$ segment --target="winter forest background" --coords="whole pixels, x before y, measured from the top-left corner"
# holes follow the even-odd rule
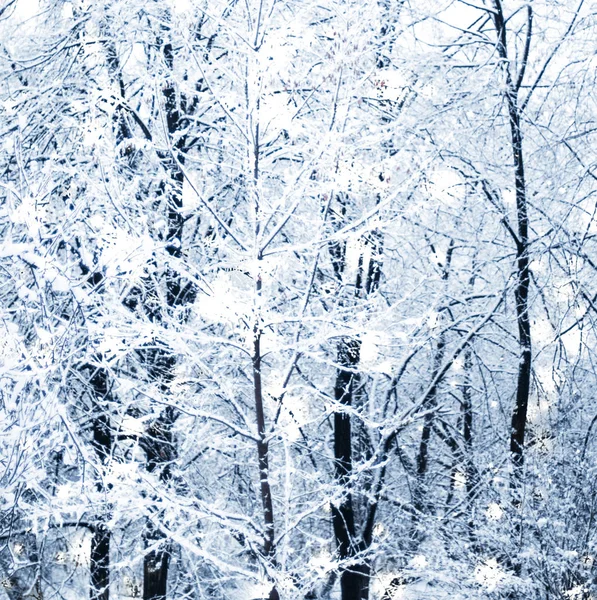
[[[597,4],[586,0],[4,0],[0,1],[0,599],[42,599],[249,600],[587,599],[597,597],[597,102]]]

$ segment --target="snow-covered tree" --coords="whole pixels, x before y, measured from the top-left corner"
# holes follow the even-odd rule
[[[594,412],[595,194],[594,6],[556,1],[253,0],[245,2],[190,0],[6,0],[0,5],[1,277],[0,594],[12,598],[113,598],[380,599],[432,597],[589,598],[594,592],[594,474],[596,417]]]

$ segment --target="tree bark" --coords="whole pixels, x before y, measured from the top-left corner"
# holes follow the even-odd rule
[[[185,161],[184,149],[187,143],[187,135],[181,135],[176,141],[170,153],[162,151],[159,155],[167,177],[160,185],[160,192],[165,198],[167,219],[166,252],[176,260],[182,256],[182,241],[184,220],[181,213],[184,175],[181,168]],[[172,479],[171,465],[178,458],[172,431],[172,427],[178,416],[178,411],[168,406],[150,427],[140,443],[147,455],[147,471],[153,472],[160,468],[159,479],[167,485]],[[143,567],[144,578],[143,600],[165,600],[167,593],[167,585],[171,552],[170,544],[159,527],[148,521],[144,536],[147,547],[159,543],[159,548],[150,551],[144,556]],[[149,306],[148,311],[154,319],[161,320],[168,316],[173,319],[177,319],[176,310],[194,299],[194,288],[189,284],[183,285],[183,281],[176,269],[169,265],[165,272],[166,295],[166,308],[155,311]],[[173,380],[176,357],[167,346],[145,353],[145,361],[150,375],[159,382],[163,392],[167,393],[169,383]],[[185,100],[177,94],[174,84],[168,83],[162,91],[169,139],[174,139],[182,127],[181,105]],[[174,64],[174,51],[171,42],[163,45],[163,54],[167,69],[172,72]]]
[[[433,429],[434,415],[431,409],[436,405],[438,381],[429,392],[422,407],[426,413],[423,418],[423,427],[416,462],[416,473],[417,477],[413,497],[414,510],[413,515],[413,526],[417,525],[420,515],[428,510],[424,498],[426,493],[425,486],[425,480],[428,468],[428,459],[430,438]],[[445,351],[446,341],[445,333],[441,331],[437,342],[431,380],[435,381],[441,369]],[[442,270],[442,281],[447,285],[449,277],[454,246],[454,242],[452,239],[446,253],[445,263]],[[418,539],[417,531],[413,531],[413,539]],[[435,249],[432,244],[431,249],[435,254]]]
[[[472,359],[472,351],[469,346],[465,351],[464,362],[464,374],[465,380],[462,392],[462,417],[463,437],[466,455],[465,459],[466,463],[465,470],[467,502],[469,514],[468,526],[469,536],[474,542],[474,536],[473,505],[476,487],[478,483],[473,460],[473,416],[472,395],[471,376],[473,364]]]
[[[100,514],[96,519],[91,541],[90,560],[90,600],[109,600],[110,574],[110,543],[111,533],[106,524],[108,515]],[[109,397],[109,380],[107,371],[101,367],[94,370],[90,379],[90,384],[93,390],[93,411],[96,415],[93,422],[93,438],[92,442],[99,464],[103,466],[107,464],[112,452],[112,435],[110,419],[105,402]],[[105,491],[101,477],[97,477],[96,484],[97,491],[101,493]]]
[[[91,583],[90,600],[109,600],[110,570],[110,531],[102,520],[96,524],[92,535],[90,559],[90,577]]]
[[[341,366],[337,374],[334,391],[336,400],[342,408],[334,413],[334,441],[335,479],[343,491],[341,500],[338,506],[332,506],[332,521],[339,557],[343,561],[350,561],[357,553],[361,545],[357,540],[353,499],[350,490],[353,461],[352,453],[353,439],[350,414],[342,409],[352,407],[358,380],[357,370],[360,359],[360,341],[353,338],[346,338],[338,344],[338,362]],[[345,567],[340,576],[341,596],[342,600],[361,600],[368,597],[368,581],[369,567],[360,561]]]
[[[159,550],[154,550],[145,555],[143,563],[143,600],[166,600],[170,554],[169,550],[160,548]],[[146,536],[146,541],[152,541],[153,537],[157,540],[162,541],[164,537],[162,533],[150,526],[150,531]]]
[[[262,334],[261,317],[262,276],[259,268],[257,275],[255,291],[256,297],[256,303],[255,320],[253,328],[253,351],[252,360],[254,397],[257,427],[257,448],[261,498],[263,511],[264,531],[263,556],[269,565],[277,568],[275,537],[275,526],[273,502],[269,473],[269,443],[267,437],[264,406],[262,379],[262,353],[261,342]],[[255,194],[255,236],[256,244],[260,244],[260,203],[257,190],[260,176],[260,134],[259,121],[257,120],[254,131],[253,156],[253,182]],[[274,580],[269,593],[269,600],[279,600],[279,594]],[[257,247],[256,258],[259,264],[263,260],[262,250]],[[257,98],[257,115],[259,112],[259,98]]]
[[[346,409],[354,406],[360,381],[358,371],[360,360],[361,341],[353,337],[345,337],[338,343],[337,350],[338,367],[334,388],[334,396],[340,408],[334,413],[334,473],[336,482],[343,491],[339,506],[332,506],[332,522],[339,558],[346,564],[340,575],[341,600],[366,600],[369,596],[370,564],[358,555],[369,548],[372,540],[371,535],[377,505],[375,500],[369,502],[366,513],[359,518],[355,511],[354,501],[351,490],[351,478],[353,467],[353,450],[355,439],[350,414]],[[381,258],[383,250],[383,235],[376,230],[365,237],[364,242],[370,249],[371,256],[368,264],[364,265],[364,253],[360,256],[355,285],[355,298],[372,294],[378,289],[381,276]],[[346,249],[343,241],[334,241],[329,248],[333,269],[338,283],[342,282],[346,264]],[[346,212],[346,198],[339,195],[340,209],[338,216],[343,219]]]
[[[424,499],[426,494],[425,485],[425,480],[428,468],[428,462],[429,446],[434,419],[434,414],[430,411],[436,404],[438,382],[433,388],[428,395],[422,409],[428,411],[423,418],[423,426],[419,448],[416,459],[416,481],[415,488],[413,492],[413,502],[414,510],[412,519],[414,527],[418,524],[421,515],[427,511],[428,505]],[[445,347],[445,336],[441,333],[437,343],[434,360],[434,365],[432,373],[432,381],[436,379],[442,365]],[[415,531],[412,538],[419,539]]]
[[[520,353],[517,382],[516,399],[511,422],[510,449],[513,467],[513,473],[511,485],[514,505],[520,507],[520,484],[524,462],[524,448],[532,365],[532,345],[529,312],[529,294],[530,282],[529,259],[529,222],[522,135],[518,102],[518,93],[523,80],[530,46],[532,19],[532,8],[527,5],[527,33],[525,49],[520,70],[514,81],[508,59],[506,29],[501,0],[494,0],[495,11],[494,20],[498,41],[497,47],[499,56],[503,60],[506,77],[506,94],[514,168],[515,189],[517,216],[517,233],[516,246],[517,250],[515,299]]]
[[[254,337],[253,371],[254,381],[254,393],[258,434],[257,446],[261,495],[265,527],[264,544],[264,555],[269,558],[273,557],[275,552],[273,503],[269,478],[269,446],[266,436],[266,430],[262,391],[261,370],[261,333],[256,326]],[[258,281],[259,290],[262,282]]]
[[[514,236],[516,245],[516,283],[514,292],[520,354],[519,358],[515,405],[511,420],[510,451],[512,463],[512,472],[510,481],[511,503],[514,511],[519,512],[522,507],[522,487],[524,464],[524,451],[532,366],[532,343],[529,313],[529,294],[530,282],[529,259],[529,223],[523,147],[523,139],[520,122],[521,114],[518,103],[518,95],[525,73],[530,47],[532,24],[532,7],[527,4],[527,22],[526,41],[519,72],[513,77],[508,57],[506,27],[501,0],[494,0],[495,11],[493,16],[497,37],[497,49],[504,66],[506,81],[506,96],[510,130],[510,137],[514,166],[514,174],[517,217],[517,232]],[[522,544],[522,528],[520,515],[515,515],[513,533],[515,547]],[[511,566],[516,574],[520,575],[522,567],[520,559],[516,558]]]

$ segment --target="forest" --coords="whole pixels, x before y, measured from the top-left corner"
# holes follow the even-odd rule
[[[597,6],[596,0],[0,0],[0,600],[595,600],[597,593]]]

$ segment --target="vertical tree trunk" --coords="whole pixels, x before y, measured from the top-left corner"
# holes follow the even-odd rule
[[[425,480],[428,468],[429,444],[433,427],[434,417],[432,410],[436,403],[438,381],[428,393],[422,407],[426,413],[423,418],[423,426],[419,448],[416,459],[416,473],[417,477],[413,494],[413,504],[415,510],[413,514],[413,528],[418,524],[420,515],[428,510],[424,499],[426,494],[425,485]],[[446,342],[445,334],[441,331],[437,342],[431,380],[435,381],[442,367]],[[452,239],[446,253],[446,259],[442,271],[442,279],[447,286],[454,247],[454,242]],[[413,529],[413,539],[417,540],[420,536]],[[432,245],[431,250],[435,253],[435,249]]]
[[[160,600],[166,600],[167,594],[167,587],[170,553],[166,550],[161,549],[152,551],[145,555],[143,563],[143,599]],[[151,531],[146,534],[146,540],[150,541],[157,540],[162,540],[163,536],[161,533],[150,526]]]
[[[111,533],[106,524],[108,515],[99,515],[96,520],[95,528],[92,534],[90,554],[90,600],[109,600],[110,574],[110,549]],[[104,368],[91,368],[95,369],[89,381],[94,393],[93,408],[95,415],[93,423],[93,446],[100,465],[105,465],[111,454],[113,442],[110,417],[104,402],[109,398],[109,375]],[[116,80],[120,93],[124,98],[124,86],[120,71],[120,66],[117,52],[113,42],[106,45],[108,69],[112,77]],[[120,109],[116,113],[116,142],[119,146],[124,140],[131,137],[131,133]],[[89,283],[95,287],[100,286],[104,276],[99,272],[91,272],[90,268],[81,262],[80,266],[84,275],[89,274]],[[105,492],[102,481],[98,477],[96,485],[98,492]],[[97,361],[101,363],[103,357],[99,356]]]
[[[171,152],[159,153],[167,178],[160,184],[160,193],[165,196],[167,220],[166,250],[172,258],[182,257],[182,240],[184,220],[181,213],[184,176],[181,166],[185,163],[184,149],[188,140],[185,134],[175,139],[181,128],[181,105],[184,101],[177,93],[173,84],[169,83],[162,89],[169,140],[176,140]],[[178,416],[176,409],[167,407],[148,430],[141,444],[147,454],[147,469],[150,473],[160,468],[159,478],[164,483],[169,483],[172,478],[171,464],[178,457],[171,429]],[[144,580],[143,600],[165,600],[167,595],[167,585],[171,553],[170,545],[164,533],[154,524],[148,521],[144,537],[147,546],[158,544],[158,548],[150,551],[144,556],[143,567]],[[153,317],[162,321],[165,317],[176,318],[176,309],[193,299],[194,291],[189,284],[183,286],[183,281],[176,269],[168,265],[165,275],[167,308]],[[148,353],[147,365],[152,377],[158,381],[164,394],[168,393],[168,386],[174,376],[176,358],[167,346]],[[172,43],[166,43],[163,47],[164,61],[169,72],[173,71],[174,53]]]
[[[532,365],[532,353],[529,302],[530,275],[529,268],[529,223],[520,113],[518,102],[518,94],[523,80],[529,54],[532,26],[532,6],[527,4],[527,22],[526,41],[519,72],[513,78],[507,50],[506,21],[504,17],[501,0],[494,0],[495,11],[493,17],[498,40],[497,49],[504,66],[506,81],[506,97],[510,129],[510,137],[513,158],[517,217],[516,248],[516,274],[515,299],[520,355],[519,359],[515,406],[512,413],[510,443],[512,470],[510,485],[512,506],[517,513],[522,507],[522,487],[524,463],[524,450]],[[520,547],[522,540],[521,515],[516,515],[513,532],[514,544]],[[514,572],[519,576],[522,567],[520,559],[516,558],[513,563]]]
[[[267,436],[263,398],[262,375],[262,354],[261,341],[262,335],[261,314],[262,278],[261,269],[258,269],[255,292],[256,296],[256,305],[255,320],[253,330],[253,353],[252,360],[254,397],[258,437],[257,446],[261,501],[263,510],[264,533],[263,556],[271,567],[277,567],[275,537],[275,525],[272,494],[269,473],[269,444]],[[253,181],[255,197],[255,243],[259,246],[261,229],[260,218],[260,199],[258,195],[258,184],[260,176],[260,138],[259,115],[260,102],[257,96],[256,109],[256,120],[253,137]],[[274,581],[269,593],[269,600],[279,600],[279,593]],[[259,264],[263,258],[261,249],[257,247],[256,258]]]
[[[475,490],[477,483],[477,479],[472,456],[473,454],[473,414],[471,382],[472,362],[472,351],[470,347],[466,348],[464,358],[464,375],[465,379],[462,391],[462,417],[463,437],[466,455],[465,474],[467,501],[469,516],[468,527],[470,539],[474,539],[473,505]]]
[[[90,600],[109,600],[110,568],[110,532],[103,521],[98,521],[92,534],[90,560],[90,577],[91,583]]]
[[[436,402],[438,384],[436,384],[428,395],[422,409],[427,411],[423,418],[423,425],[419,447],[416,459],[416,481],[413,493],[413,505],[415,510],[413,514],[413,525],[415,526],[419,523],[421,515],[427,511],[428,505],[425,501],[426,494],[425,481],[428,468],[428,462],[429,446],[433,427],[434,417],[432,410],[435,406]],[[445,349],[445,336],[441,333],[437,343],[434,359],[434,363],[431,380],[435,380],[441,368]],[[413,539],[417,539],[420,537],[414,532]]]
[[[265,530],[264,535],[263,556],[269,561],[272,566],[276,566],[275,526],[272,494],[269,476],[269,447],[266,429],[262,390],[261,357],[261,330],[257,322],[254,331],[254,346],[253,359],[254,395],[258,435],[257,446],[261,497]],[[274,584],[269,592],[269,600],[279,600],[279,594]],[[257,294],[261,294],[261,279],[257,281]]]
[[[516,99],[509,96],[509,103],[513,153],[515,162],[516,197],[518,221],[517,280],[515,295],[517,319],[521,352],[518,373],[516,401],[516,405],[512,415],[512,432],[510,445],[516,476],[520,478],[524,460],[523,454],[530,389],[532,350],[528,299],[530,282],[528,247],[528,222],[524,168],[522,148],[522,139],[518,112],[516,106]]]
[[[258,434],[257,445],[261,495],[265,525],[264,546],[264,556],[272,558],[275,552],[273,503],[269,478],[269,446],[266,436],[266,431],[262,392],[261,369],[261,333],[256,326],[254,334],[253,374],[254,378],[254,393]],[[258,281],[258,291],[261,287],[262,282]]]
[[[168,407],[160,415],[149,428],[146,434],[139,441],[140,445],[146,453],[147,459],[146,467],[148,472],[153,473],[159,470],[159,480],[164,483],[169,483],[172,478],[171,464],[176,460],[177,456],[173,435],[171,430],[178,416],[174,408]],[[144,534],[144,539],[146,546],[158,546],[145,554],[143,562],[144,581],[143,586],[143,600],[165,600],[167,593],[167,584],[171,552],[170,545],[164,533],[160,530],[159,526],[148,520]],[[174,365],[174,361],[170,359],[167,363],[170,368],[161,370],[161,376],[166,378],[171,375],[171,369]],[[160,360],[164,361],[164,357],[159,357],[155,360]]]
[[[90,557],[90,600],[109,600],[110,572],[110,532],[106,524],[108,515],[102,514],[97,516],[92,535]],[[112,434],[110,420],[105,402],[109,397],[109,382],[107,372],[102,368],[97,368],[93,373],[90,379],[90,384],[94,392],[93,411],[96,415],[93,422],[93,446],[100,466],[106,465],[112,450]],[[96,489],[101,493],[105,492],[101,477],[97,477]]]
[[[367,600],[369,596],[370,565],[358,555],[369,548],[372,540],[371,536],[377,505],[375,500],[368,506],[366,515],[357,515],[351,490],[351,478],[353,467],[353,448],[355,443],[350,414],[346,409],[354,406],[360,381],[358,371],[360,360],[361,341],[353,337],[345,337],[337,345],[337,361],[339,365],[334,386],[334,396],[340,407],[334,414],[334,473],[336,482],[343,491],[339,506],[332,506],[332,523],[339,557],[346,565],[340,575],[341,600]],[[364,265],[364,254],[360,255],[355,285],[355,298],[373,293],[378,289],[381,276],[381,258],[383,250],[383,235],[377,230],[370,233],[363,241],[371,249],[371,257],[368,264]],[[329,248],[335,276],[341,284],[346,266],[346,251],[344,242],[337,241],[331,244]],[[341,195],[339,199],[341,207],[340,216],[343,218],[346,211],[345,198]]]
[[[511,145],[513,154],[517,219],[517,262],[515,296],[516,311],[520,352],[517,381],[516,402],[512,415],[510,443],[513,471],[511,484],[513,505],[518,508],[521,502],[520,491],[524,461],[524,448],[532,364],[532,353],[529,302],[530,275],[529,268],[529,225],[527,197],[518,94],[524,76],[529,52],[532,26],[532,10],[530,5],[527,6],[527,22],[526,43],[519,73],[513,79],[508,59],[506,27],[501,1],[494,0],[495,11],[494,20],[498,41],[497,47],[499,56],[503,60],[506,77],[506,96],[510,128]]]
[[[467,524],[469,539],[475,545],[474,501],[479,483],[479,479],[473,458],[474,444],[474,417],[472,387],[473,355],[472,339],[464,351],[462,398],[462,434],[465,451],[465,484],[468,514],[468,524]],[[471,267],[471,275],[469,279],[470,294],[474,296],[474,291],[476,276],[476,258],[473,256]]]
[[[334,390],[336,400],[342,408],[334,414],[334,443],[335,475],[336,481],[344,491],[339,506],[332,506],[332,520],[339,557],[342,561],[347,561],[354,557],[361,545],[357,539],[353,499],[350,490],[353,461],[352,454],[353,438],[350,414],[342,409],[352,406],[359,378],[356,372],[360,359],[360,340],[352,338],[345,338],[338,345],[338,363],[342,366],[338,370]],[[360,600],[368,597],[368,566],[362,563],[348,565],[341,573],[340,582],[342,600]]]

